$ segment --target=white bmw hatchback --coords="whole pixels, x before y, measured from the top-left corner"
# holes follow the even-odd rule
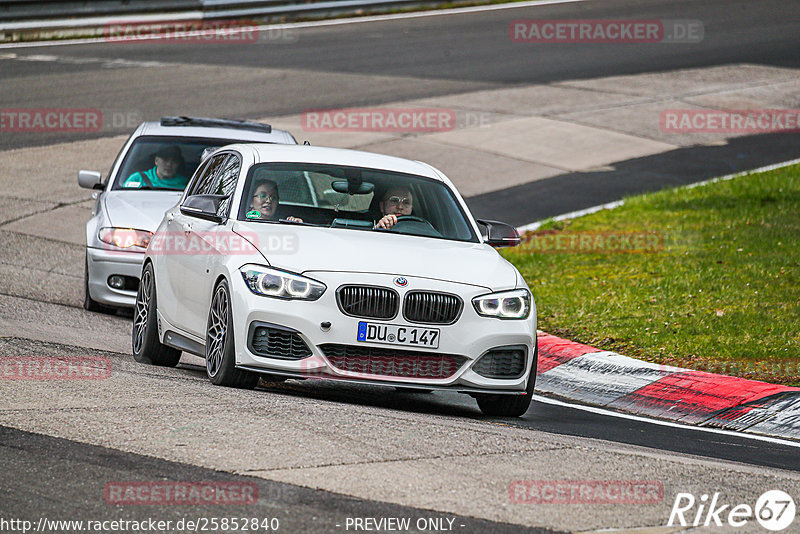
[[[239,144],[222,147],[204,161],[193,176],[179,204],[167,211],[146,252],[135,308],[132,342],[136,362],[176,366],[182,350],[205,357],[208,378],[215,384],[253,389],[261,377],[275,379],[316,377],[381,385],[462,392],[475,397],[481,410],[488,415],[519,416],[527,412],[535,384],[537,356],[535,301],[520,273],[493,248],[520,243],[515,229],[500,222],[474,220],[459,193],[440,171],[424,163],[364,152],[319,147]]]

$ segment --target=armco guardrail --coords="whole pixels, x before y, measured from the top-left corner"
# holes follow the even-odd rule
[[[146,17],[165,16],[173,18],[214,19],[246,16],[267,18],[276,17],[290,18],[317,13],[335,13],[380,10],[394,7],[417,6],[434,6],[453,2],[422,0],[313,0],[296,2],[276,0],[97,0],[89,2],[82,1],[32,0],[2,0],[0,4],[0,31],[72,28],[93,26],[110,17]]]
[[[193,10],[199,10],[202,6],[201,0],[156,0],[150,1],[142,0],[138,1],[110,0],[82,1],[30,0],[2,0],[0,4],[0,22],[29,20],[30,21],[50,18],[65,19],[80,17],[125,14],[133,14]]]

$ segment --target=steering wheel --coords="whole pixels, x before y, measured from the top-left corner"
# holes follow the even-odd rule
[[[388,231],[398,231],[398,227],[402,225],[407,225],[411,231],[408,231],[409,234],[437,237],[442,237],[440,232],[436,230],[430,222],[423,218],[411,215],[406,216],[398,216],[395,225]],[[407,232],[397,232],[400,233],[405,233]]]
[[[411,215],[401,215],[397,217],[397,222],[394,226],[401,223],[416,222],[423,223],[427,225],[432,227],[432,225],[426,220],[420,217],[415,216]]]

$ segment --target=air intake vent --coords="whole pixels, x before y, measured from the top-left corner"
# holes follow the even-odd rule
[[[399,306],[399,296],[393,289],[369,286],[342,286],[337,291],[337,302],[342,312],[348,315],[362,318],[389,319],[394,318],[397,314]]]
[[[260,356],[284,359],[297,360],[311,356],[312,352],[296,331],[278,327],[272,325],[256,324],[251,330],[251,334],[249,340],[249,348],[255,354]]]
[[[405,318],[408,322],[434,324],[452,324],[458,319],[464,303],[458,296],[442,293],[422,291],[410,291],[405,297],[403,312]]]
[[[382,376],[433,379],[447,379],[456,373],[467,359],[461,356],[433,353],[348,345],[326,344],[319,347],[333,366],[340,370]]]
[[[472,366],[472,370],[478,374],[487,378],[502,379],[509,379],[521,377],[525,369],[525,358],[526,350],[521,347],[504,347],[491,350],[483,356]]]

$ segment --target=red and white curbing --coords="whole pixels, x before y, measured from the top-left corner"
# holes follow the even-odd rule
[[[689,424],[714,427],[784,438],[800,439],[800,388],[791,387],[646,362],[578,343],[540,332],[538,338],[538,364],[536,388],[538,392],[590,405]]]

